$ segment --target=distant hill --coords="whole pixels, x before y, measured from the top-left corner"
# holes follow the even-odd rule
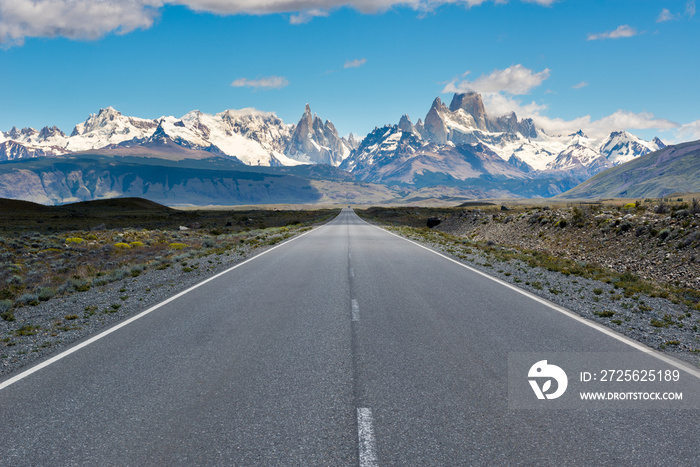
[[[135,206],[126,202],[127,198],[144,198],[159,205],[180,206],[278,204],[300,204],[361,202],[366,203],[389,201],[401,196],[400,192],[384,185],[357,182],[352,174],[330,165],[318,164],[281,167],[248,166],[233,158],[202,151],[188,150],[173,153],[140,149],[140,153],[126,154],[109,150],[101,150],[96,153],[76,153],[58,157],[46,157],[0,162],[0,198],[9,198],[5,203],[10,211],[15,207],[25,212],[44,209],[46,205],[69,205],[75,210],[81,201],[98,200],[86,205],[111,209],[140,210],[149,209],[144,205]],[[0,213],[5,204],[0,199]]]
[[[303,177],[303,168],[296,169],[296,173],[275,173],[274,168],[258,168],[245,165],[229,157],[211,157],[204,159],[171,160],[154,157],[114,156],[90,154],[79,154],[60,157],[27,159],[0,163],[0,197],[30,201],[46,205],[55,205],[107,198],[137,197],[168,205],[219,205],[297,203],[313,203],[321,199],[322,195],[311,183],[312,175]],[[338,169],[327,167],[332,171]]]
[[[94,200],[67,204],[59,206],[54,209],[67,209],[84,211],[97,210],[142,211],[172,211],[172,208],[163,205],[146,199],[135,197],[129,197],[125,198],[117,198]]]
[[[642,156],[631,161],[604,171],[557,197],[569,199],[662,197],[675,193],[690,193],[700,191],[700,141],[695,141],[678,145],[669,146],[658,151]]]
[[[40,212],[49,211],[50,207],[40,204],[28,201],[20,200],[16,199],[0,198],[0,214],[18,212]]]

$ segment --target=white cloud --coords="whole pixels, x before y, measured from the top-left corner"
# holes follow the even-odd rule
[[[684,17],[689,19],[695,17],[696,9],[695,0],[687,0],[684,13],[672,13],[668,8],[663,8],[658,17],[656,21],[658,23],[670,21],[679,20]]]
[[[290,24],[296,25],[308,23],[310,21],[315,17],[326,17],[330,14],[327,11],[319,9],[313,9],[309,10],[306,10],[290,16]]]
[[[681,125],[676,134],[676,139],[680,142],[685,141],[689,141],[700,140],[700,120],[698,120],[693,122]]]
[[[616,39],[623,38],[627,38],[635,36],[639,34],[636,29],[627,25],[622,25],[612,31],[595,34],[589,34],[587,38],[588,41],[595,40]]]
[[[159,13],[159,8],[163,6],[163,0],[0,0],[0,43],[12,45],[21,45],[26,37],[53,37],[60,36],[75,39],[96,39],[111,31],[124,34],[140,28],[145,29],[152,26]]]
[[[678,15],[675,15],[671,13],[669,9],[665,8],[660,12],[660,13],[656,21],[658,23],[670,21],[678,19]]]
[[[693,134],[698,135],[696,139],[700,139],[700,121],[691,124],[682,126],[669,120],[655,117],[652,113],[645,112],[637,113],[624,110],[619,110],[607,116],[595,120],[589,115],[567,120],[559,118],[550,118],[543,114],[548,107],[535,102],[523,103],[518,98],[506,96],[500,93],[486,93],[482,95],[486,110],[491,115],[498,116],[513,112],[520,118],[528,117],[533,119],[536,125],[551,135],[571,134],[581,129],[589,136],[595,138],[601,138],[606,136],[613,130],[646,130],[653,129],[661,131],[677,129],[686,133],[686,140]]]
[[[584,81],[582,81],[572,86],[573,89],[580,89],[588,86],[589,84],[588,82]]]
[[[366,57],[361,59],[349,60],[345,62],[344,67],[345,69],[350,68],[357,68],[363,66],[367,61]]]
[[[238,78],[231,83],[231,86],[236,87],[250,87],[256,89],[280,89],[287,86],[289,82],[285,77],[271,76],[252,80],[245,78]]]
[[[225,15],[246,14],[262,15],[266,14],[291,13],[290,20],[291,24],[301,24],[319,16],[328,16],[329,10],[345,7],[352,8],[366,14],[379,13],[395,7],[405,7],[425,12],[446,4],[455,4],[470,7],[488,3],[504,3],[504,0],[0,0],[0,43],[7,45],[21,45],[26,37],[63,37],[94,40],[110,33],[124,34],[137,29],[146,29],[151,27],[165,5],[183,5],[194,11]],[[550,7],[556,0],[520,0]]]
[[[502,70],[497,69],[488,75],[483,75],[473,81],[464,80],[460,81],[456,78],[447,84],[442,92],[445,93],[473,91],[483,93],[505,92],[514,95],[519,95],[526,94],[533,88],[538,86],[549,77],[550,70],[546,69],[540,72],[534,72],[520,64],[517,64]],[[470,73],[466,72],[463,76],[464,77]]]
[[[695,16],[696,10],[695,0],[689,0],[686,4],[686,6],[685,13],[688,18],[691,18]]]

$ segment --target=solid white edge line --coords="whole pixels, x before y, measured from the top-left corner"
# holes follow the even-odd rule
[[[303,233],[270,248],[213,276],[206,279],[185,290],[180,292],[142,312],[92,337],[87,340],[68,349],[28,369],[5,381],[0,384],[0,391],[36,372],[93,343],[141,318],[207,283],[212,281],[249,262],[295,240],[323,227],[327,224],[318,227]]]
[[[370,408],[357,408],[358,435],[359,455],[359,467],[374,467],[378,466],[378,462],[376,452],[372,413]]]
[[[370,226],[411,243],[467,269],[513,290],[554,310],[628,345],[640,351],[655,357],[660,360],[666,363],[684,371],[700,379],[700,371],[683,362],[671,358],[649,347],[600,324],[589,320],[569,310],[551,302],[545,299],[472,267],[447,256],[426,246],[377,226],[370,224],[363,220]]]
[[[359,305],[356,299],[352,299],[351,301],[352,309],[352,321],[359,321]]]

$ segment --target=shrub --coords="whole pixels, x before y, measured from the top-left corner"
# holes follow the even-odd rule
[[[614,316],[615,313],[614,312],[609,310],[604,310],[606,311],[594,312],[594,316],[595,315],[599,317],[608,318]]]
[[[175,250],[181,250],[185,248],[187,246],[183,243],[170,243],[168,246],[168,248]]]
[[[12,309],[13,303],[11,300],[0,300],[0,318],[6,321],[13,321],[15,320],[14,316],[10,310]]]
[[[25,282],[24,281],[21,276],[15,274],[10,277],[5,282],[9,285],[21,285]]]
[[[60,293],[84,292],[90,289],[92,284],[87,280],[78,278],[71,278],[58,289]]]
[[[17,303],[21,305],[30,305],[34,306],[38,304],[39,304],[39,299],[37,294],[31,293],[25,293],[17,299]]]
[[[130,268],[129,273],[132,277],[136,277],[140,275],[143,271],[145,269],[145,265],[137,265]]]
[[[66,315],[64,318],[64,319],[69,320],[75,320],[79,318],[77,315],[73,314],[74,315]]]
[[[79,244],[84,242],[84,240],[82,238],[78,237],[70,237],[66,239],[65,242],[69,244]]]
[[[15,336],[29,336],[37,334],[39,327],[40,326],[36,326],[29,324],[27,324],[14,331]]]
[[[119,243],[114,244],[114,247],[120,249],[129,249],[132,247],[127,243],[121,242],[117,242]]]
[[[95,241],[93,240],[98,240],[98,237],[94,234],[88,234],[85,238],[88,240],[90,240]]]
[[[628,210],[634,209],[638,206],[636,202],[635,204],[634,202],[632,203],[628,203],[623,206],[623,209]]]
[[[42,287],[38,293],[38,297],[40,301],[46,301],[54,297],[55,295],[55,291],[53,288],[49,287]]]
[[[604,291],[600,288],[596,288],[592,290],[595,295],[601,295],[603,292]]]
[[[654,327],[661,328],[663,328],[668,327],[668,323],[655,319],[651,319],[650,321],[650,325]]]
[[[655,213],[660,214],[664,214],[668,212],[669,210],[668,205],[663,202],[660,202],[659,204],[655,206],[654,211]]]
[[[658,238],[662,240],[664,240],[669,237],[670,233],[671,232],[667,229],[665,229],[658,233]]]
[[[144,245],[144,243],[139,241],[132,241],[134,242],[130,242],[129,245],[130,247],[135,248],[143,247]]]
[[[582,227],[585,223],[586,218],[589,213],[583,209],[578,207],[574,207],[572,211],[573,212],[572,221],[573,225],[578,227]]]
[[[4,313],[8,311],[12,308],[13,303],[12,300],[0,300],[0,313]]]
[[[109,282],[113,282],[118,281],[123,279],[129,275],[129,271],[125,268],[121,268],[112,271],[108,274],[107,279]]]
[[[15,295],[10,289],[4,288],[5,289],[0,289],[0,300],[9,300],[14,299]]]

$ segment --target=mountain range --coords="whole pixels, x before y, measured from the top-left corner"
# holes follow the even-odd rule
[[[669,146],[659,151],[639,157],[627,163],[615,167],[598,174],[558,197],[562,198],[579,199],[628,198],[667,197],[674,194],[693,193],[700,191],[700,140],[677,145]]]
[[[372,131],[340,166],[363,180],[384,183],[398,183],[424,186],[434,184],[439,178],[442,184],[462,185],[476,179],[507,180],[518,179],[526,181],[535,179],[570,180],[576,184],[601,171],[665,147],[657,137],[652,141],[645,141],[625,131],[613,131],[604,140],[589,138],[581,131],[567,135],[549,135],[528,118],[520,119],[514,113],[494,118],[486,113],[481,96],[476,93],[455,94],[449,107],[436,98],[425,118],[414,125],[405,114],[397,125],[387,125]],[[557,193],[541,193],[545,196]]]
[[[0,132],[0,161],[49,156],[61,156],[72,153],[123,148],[162,146],[169,143],[189,149],[205,151],[213,154],[233,157],[247,165],[266,166],[290,166],[302,164],[326,164],[336,166],[347,157],[357,144],[352,134],[347,138],[340,137],[332,123],[312,114],[308,104],[304,113],[297,125],[288,125],[272,113],[258,111],[254,109],[228,110],[212,116],[195,110],[179,118],[167,116],[152,120],[125,116],[113,108],[109,107],[89,116],[84,122],[76,125],[69,137],[56,126],[36,130],[32,128],[19,129],[14,126],[9,132]]]
[[[342,183],[369,183],[389,186],[391,193],[406,193],[421,190],[467,194],[471,197],[547,197],[563,193],[599,172],[666,147],[658,138],[647,142],[625,131],[612,131],[605,139],[590,138],[582,131],[566,135],[550,135],[528,118],[519,119],[515,113],[494,117],[487,113],[480,95],[476,93],[454,94],[449,107],[437,97],[425,117],[414,124],[406,114],[396,124],[377,127],[359,142],[353,134],[341,138],[333,124],[313,114],[308,103],[297,124],[286,124],[274,114],[253,109],[229,110],[213,115],[192,111],[179,118],[168,116],[152,119],[125,116],[111,107],[101,110],[76,126],[69,136],[56,127],[13,129],[0,134],[0,167],[0,186],[11,187],[6,171],[12,169],[15,177],[23,162],[38,158],[59,160],[72,156],[84,156],[81,167],[87,170],[86,160],[100,160],[100,170],[108,170],[104,157],[130,157],[129,170],[138,172],[134,161],[153,158],[192,164],[192,160],[215,159],[219,164],[226,160],[244,166],[290,168],[295,166],[318,167],[337,167],[332,176],[337,178],[341,170],[348,176]],[[40,188],[35,183],[33,188],[42,192],[41,199],[56,203],[107,195],[89,191],[54,193],[50,185]],[[213,195],[205,197],[213,204],[227,203],[227,195],[222,194],[219,199]],[[137,196],[133,188],[123,187],[118,191]],[[161,196],[158,201],[173,201]],[[73,175],[64,173],[66,181]]]

